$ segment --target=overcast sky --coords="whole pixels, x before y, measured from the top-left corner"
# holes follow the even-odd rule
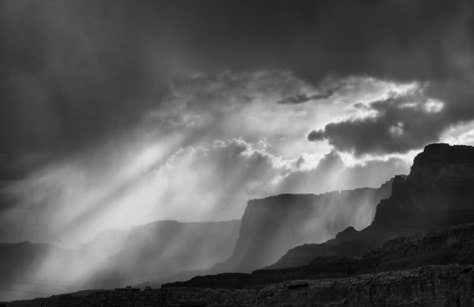
[[[123,228],[159,219],[198,220],[240,219],[248,199],[283,193],[315,193],[366,186],[376,187],[396,174],[407,173],[414,155],[431,142],[474,144],[474,50],[473,45],[474,23],[472,1],[438,0],[294,1],[72,1],[0,0],[0,241],[30,240],[71,246],[89,239],[102,229]]]

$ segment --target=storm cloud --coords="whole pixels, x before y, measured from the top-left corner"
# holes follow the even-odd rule
[[[349,119],[326,125],[323,130],[313,131],[308,134],[308,140],[315,141],[327,139],[329,143],[339,150],[353,153],[357,155],[372,153],[378,154],[397,153],[402,153],[422,147],[428,143],[437,141],[441,133],[446,127],[442,123],[446,121],[443,111],[444,106],[442,102],[426,98],[422,95],[417,94],[398,97],[392,97],[386,100],[373,102],[368,106],[357,106],[365,111],[374,111],[369,115],[361,118]]]
[[[46,223],[48,212],[68,212],[55,209],[76,206],[91,223],[101,224],[100,218],[118,201],[133,203],[133,192],[149,174],[149,169],[161,165],[177,153],[193,148],[200,154],[216,149],[216,139],[230,146],[240,139],[246,144],[265,144],[265,154],[256,161],[291,161],[299,161],[303,168],[291,169],[266,162],[246,173],[239,163],[220,163],[218,156],[209,163],[193,159],[170,177],[187,178],[188,169],[201,162],[218,173],[210,182],[222,182],[221,169],[226,171],[228,191],[241,186],[253,191],[245,182],[284,180],[274,190],[260,187],[262,192],[297,191],[317,192],[343,187],[318,181],[314,167],[330,151],[336,164],[341,154],[353,154],[355,159],[369,156],[372,161],[363,165],[385,167],[387,176],[405,169],[389,156],[420,150],[427,142],[436,142],[447,132],[474,119],[473,96],[473,4],[469,1],[406,0],[370,1],[222,1],[64,1],[5,0],[0,3],[0,177],[3,194],[8,194],[17,187],[31,187],[30,182],[40,182],[14,201],[1,201],[0,216],[22,218],[25,208],[46,208],[43,220],[32,220],[28,233]],[[171,195],[181,187],[177,178],[160,194]],[[354,187],[354,182],[373,184],[386,179],[378,177],[369,183],[351,177],[344,187]],[[33,195],[46,183],[39,198],[23,203],[26,195]],[[78,201],[63,197],[68,190],[74,195],[91,195]],[[238,218],[238,210],[218,208],[229,217]],[[148,204],[159,207],[162,203],[152,192]],[[122,205],[115,216],[129,212],[129,205]],[[251,193],[243,194],[247,197],[259,196]],[[104,188],[99,194],[94,187]],[[18,209],[11,215],[12,206]],[[131,222],[143,221],[138,217]],[[218,203],[231,203],[226,199]]]
[[[2,102],[0,114],[2,151],[10,161],[17,160],[26,166],[46,156],[89,147],[106,137],[126,131],[144,114],[159,105],[162,98],[170,89],[169,84],[194,72],[289,70],[315,84],[329,76],[361,75],[397,81],[435,81],[451,79],[457,72],[461,61],[469,61],[473,24],[471,16],[472,4],[468,1],[335,1],[240,1],[234,4],[215,1],[132,2],[126,1],[55,1],[41,2],[24,0],[14,1],[2,1],[0,17],[2,35],[0,98]],[[312,96],[290,96],[284,101],[299,102]]]

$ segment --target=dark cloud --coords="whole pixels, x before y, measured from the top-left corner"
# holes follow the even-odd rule
[[[170,82],[195,71],[202,72],[274,70],[290,70],[316,84],[328,76],[362,75],[395,80],[444,80],[453,74],[451,30],[472,10],[472,3],[468,1],[439,1],[433,0],[411,1],[267,1],[158,1],[61,1],[7,0],[0,3],[0,79],[0,144],[10,163],[18,163],[19,156],[31,162],[35,155],[35,165],[56,154],[84,149],[101,142],[108,137],[127,131],[147,112],[158,107],[162,98],[168,91]],[[291,96],[285,103],[300,103],[307,99],[319,99],[319,96]],[[466,28],[468,38],[472,32],[472,22]],[[33,166],[26,164],[17,167],[27,169]]]
[[[3,0],[0,4],[0,181],[22,179],[54,161],[61,167],[78,156],[97,161],[114,160],[111,148],[100,160],[83,154],[119,138],[129,142],[138,123],[153,111],[164,124],[150,125],[151,129],[164,129],[163,136],[173,129],[193,130],[178,147],[192,148],[206,134],[207,140],[221,137],[232,138],[222,131],[244,123],[244,116],[253,117],[261,128],[276,129],[260,107],[230,123],[219,111],[224,104],[229,114],[239,114],[235,104],[248,103],[254,96],[242,94],[248,88],[246,79],[232,76],[248,76],[260,71],[282,72],[287,71],[318,90],[326,80],[337,80],[352,76],[406,82],[416,81],[429,84],[422,96],[396,97],[371,103],[367,110],[375,112],[374,116],[331,123],[309,135],[312,140],[326,139],[337,149],[320,162],[319,171],[291,170],[278,164],[282,161],[240,142],[227,143],[213,150],[223,155],[202,151],[202,159],[186,159],[175,172],[170,171],[149,191],[164,190],[158,201],[151,196],[145,200],[157,203],[187,204],[204,190],[208,192],[202,203],[227,204],[267,193],[323,190],[344,186],[339,179],[329,180],[330,173],[346,174],[352,180],[346,184],[380,182],[382,176],[400,170],[396,160],[367,164],[367,171],[344,173],[344,166],[336,151],[348,151],[357,154],[384,154],[420,148],[428,142],[436,141],[445,129],[457,123],[468,122],[474,118],[472,103],[473,37],[472,0],[396,0],[378,1],[356,0],[341,1],[327,0],[198,1],[54,0]],[[9,193],[5,209],[9,213],[0,215],[5,225],[15,225],[8,234],[35,235],[42,239],[48,234],[60,233],[54,222],[65,228],[62,217],[71,215],[72,205],[88,201],[85,194],[63,201],[66,185],[78,188],[70,174],[78,172],[78,167],[57,177],[55,167],[40,181],[55,178],[53,183],[22,190],[22,196],[39,195],[36,199],[12,207]],[[274,100],[287,105],[331,97],[332,90],[315,94],[289,89]],[[99,178],[101,167],[84,175],[84,191],[108,190],[108,182],[119,176],[111,171],[108,167],[106,176]],[[190,79],[194,80],[184,87],[192,97],[182,105],[173,101],[173,86]],[[437,113],[423,108],[429,97],[444,102],[444,108]],[[192,124],[206,113],[214,123],[196,129]],[[260,135],[241,130],[237,133],[255,142]],[[285,88],[278,82],[269,83],[268,90]],[[192,76],[225,76],[222,81]],[[97,216],[93,222],[103,227],[109,227]],[[225,195],[215,191],[216,186],[224,187]],[[97,197],[102,202],[114,202],[111,198]],[[183,116],[181,105],[193,118]],[[383,172],[377,173],[374,169],[387,165]],[[220,82],[226,84],[223,88],[213,88]],[[281,116],[277,121],[286,122],[289,118]],[[360,181],[367,175],[374,181]],[[188,172],[198,167],[194,177]],[[293,106],[275,106],[285,110]],[[189,193],[175,193],[189,188]],[[236,101],[226,101],[231,95]],[[136,186],[131,185],[126,194]]]
[[[44,160],[65,152],[77,151],[103,141],[105,137],[116,134],[129,128],[145,110],[153,107],[166,88],[168,70],[166,63],[160,60],[160,48],[151,49],[146,38],[148,29],[144,28],[137,11],[116,5],[112,8],[100,3],[89,1],[78,3],[67,1],[50,1],[46,3],[20,0],[16,1],[2,1],[0,11],[0,79],[0,150],[10,164],[17,164],[17,169],[28,169]]]
[[[327,140],[332,145],[339,150],[353,153],[358,156],[365,154],[375,154],[402,153],[422,147],[428,143],[436,141],[449,123],[446,119],[445,113],[441,110],[445,107],[442,102],[428,99],[418,95],[408,95],[400,97],[394,97],[384,100],[371,103],[370,107],[375,114],[328,124],[322,130],[312,131],[308,134],[308,140],[313,141]]]

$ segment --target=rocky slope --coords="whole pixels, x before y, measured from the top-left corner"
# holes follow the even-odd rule
[[[349,230],[341,233],[334,239],[322,244],[306,244],[290,250],[270,268],[281,268],[305,265],[311,262],[316,256],[355,256],[358,252],[359,256],[369,249],[377,248],[388,239],[433,231],[442,228],[474,221],[474,188],[474,147],[466,146],[451,146],[447,144],[433,144],[425,147],[424,151],[415,157],[414,163],[408,176],[398,176],[393,180],[391,197],[381,201],[377,208],[374,220],[370,226],[360,231]]]
[[[391,192],[391,183],[390,181],[377,188],[367,188],[352,190],[331,192],[318,195],[309,194],[303,195],[285,194],[249,201],[243,216],[238,240],[235,246],[234,254],[226,261],[214,267],[214,271],[246,272],[272,264],[289,249],[298,245],[309,242],[322,242],[332,237],[339,231],[349,225],[353,225],[366,219],[368,224],[373,217],[376,205],[383,199],[389,197]]]

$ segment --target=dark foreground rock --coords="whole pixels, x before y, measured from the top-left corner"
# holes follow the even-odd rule
[[[261,307],[268,306],[330,306],[334,307],[339,306],[363,307],[370,306],[457,306],[474,306],[473,288],[474,284],[474,266],[452,265],[445,266],[428,266],[410,270],[363,275],[350,278],[322,280],[305,280],[291,281],[269,286],[259,291],[255,305]]]
[[[474,305],[473,289],[474,285],[474,265],[455,265],[427,266],[416,269],[363,275],[347,278],[316,280],[295,280],[268,286],[258,291],[254,289],[217,289],[183,288],[147,289],[142,291],[138,289],[120,289],[94,292],[86,296],[63,295],[44,300],[38,299],[34,301],[36,307],[43,302],[51,306],[77,307],[88,306],[122,306],[137,307],[160,306],[169,307],[192,306],[198,307],[213,306],[231,307],[236,306],[250,307],[283,306],[287,307],[298,306],[352,306],[414,306],[447,307],[451,306],[461,307]],[[15,302],[6,306],[33,306],[26,302]]]

